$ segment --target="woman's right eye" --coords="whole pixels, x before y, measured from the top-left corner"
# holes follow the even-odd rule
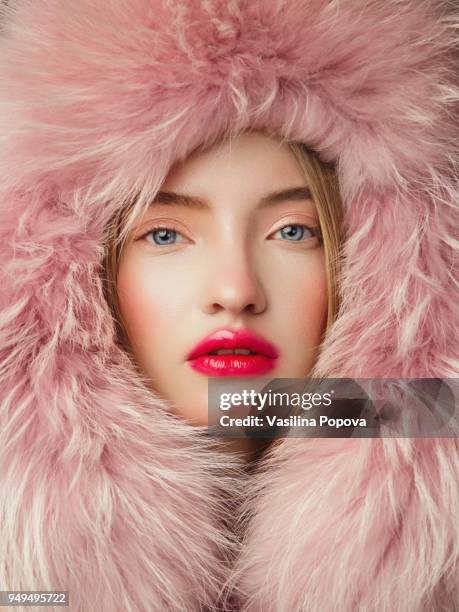
[[[153,229],[144,235],[146,241],[159,246],[176,244],[184,241],[183,239],[184,237],[181,233],[169,228],[163,227]],[[178,239],[182,237],[182,240]]]

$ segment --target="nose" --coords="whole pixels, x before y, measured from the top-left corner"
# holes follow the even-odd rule
[[[255,266],[248,253],[242,248],[237,248],[233,243],[227,251],[216,253],[212,264],[206,266],[210,273],[207,278],[207,288],[203,302],[203,310],[208,314],[213,314],[224,310],[236,316],[243,313],[260,314],[266,309],[267,301],[264,289],[255,269]]]

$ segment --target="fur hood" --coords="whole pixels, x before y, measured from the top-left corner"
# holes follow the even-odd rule
[[[244,612],[422,612],[459,610],[459,447],[456,439],[310,439],[282,441],[246,486],[251,495],[242,500],[248,528],[240,553],[224,528],[228,497],[237,500],[242,486],[236,461],[217,452],[208,439],[168,414],[166,402],[145,390],[115,340],[114,329],[99,277],[104,226],[121,204],[138,192],[155,194],[171,165],[198,145],[252,127],[307,143],[326,161],[335,161],[345,208],[341,309],[319,356],[319,374],[332,377],[456,377],[459,372],[458,210],[457,181],[459,92],[457,54],[459,11],[453,0],[11,0],[1,8],[0,67],[0,580],[1,589],[69,590],[71,612],[196,611],[215,608],[225,583]]]

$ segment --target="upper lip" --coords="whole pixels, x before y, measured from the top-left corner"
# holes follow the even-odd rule
[[[272,344],[260,335],[248,329],[232,330],[225,327],[214,332],[205,338],[195,346],[188,356],[188,360],[192,360],[209,353],[215,351],[222,349],[247,349],[270,358],[274,358],[278,357],[278,352]]]

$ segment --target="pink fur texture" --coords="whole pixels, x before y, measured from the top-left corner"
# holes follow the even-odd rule
[[[238,476],[239,462],[217,451],[206,436],[169,415],[166,401],[146,391],[114,340],[114,330],[99,278],[104,226],[115,211],[134,194],[151,199],[172,164],[196,147],[251,127],[307,143],[326,160],[335,160],[345,207],[341,310],[319,357],[318,373],[338,377],[459,377],[458,184],[458,7],[453,0],[10,0],[0,13],[0,589],[69,589],[71,612],[209,611],[226,592],[236,595],[244,612],[452,612],[459,609],[459,447],[456,439],[285,440],[264,460],[263,469],[247,483]],[[228,498],[236,499],[245,491],[240,519],[248,529],[240,551],[223,527]]]

